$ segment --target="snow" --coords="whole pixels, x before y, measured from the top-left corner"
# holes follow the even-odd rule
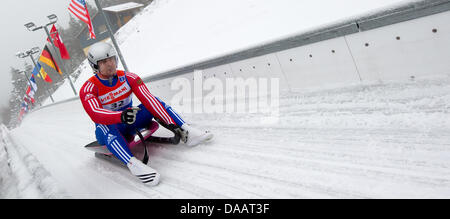
[[[12,130],[1,127],[0,156],[0,197],[13,198],[209,198],[449,198],[450,191],[450,120],[450,76],[437,76],[406,82],[391,82],[350,86],[342,88],[323,88],[296,93],[283,94],[280,99],[280,117],[276,124],[261,123],[268,115],[258,113],[200,114],[182,114],[186,121],[194,126],[210,130],[216,135],[213,142],[190,148],[184,145],[169,145],[153,144],[150,148],[150,165],[161,173],[161,184],[151,189],[143,185],[123,167],[99,159],[82,147],[95,140],[94,126],[78,100],[68,102],[37,110],[25,117],[20,127]],[[217,1],[206,0],[176,1],[156,1],[119,31],[117,37],[131,70],[143,77],[257,45],[380,8],[400,1],[298,1],[243,0]],[[85,61],[81,66],[82,74],[75,84],[78,89],[93,72]],[[70,86],[66,84],[53,96],[58,100],[73,97]],[[156,134],[168,134],[162,128]]]
[[[94,140],[94,127],[77,100],[39,110],[27,116],[20,128],[7,132],[16,147],[26,148],[51,175],[57,186],[63,189],[62,195],[74,198],[445,198],[450,196],[450,123],[448,119],[450,112],[450,76],[419,80],[412,82],[364,85],[344,88],[294,93],[282,97],[280,101],[280,116],[278,124],[264,125],[258,123],[265,114],[184,114],[185,119],[193,125],[211,130],[216,137],[214,142],[191,148],[184,145],[150,145],[150,165],[162,174],[161,184],[152,188],[145,187],[124,167],[110,164],[97,158],[82,146]]]
[[[133,2],[127,2],[127,3],[111,6],[112,7],[103,8],[103,10],[108,11],[115,12],[119,12],[128,10],[141,7],[145,5]]]
[[[26,148],[14,143],[7,134],[7,129],[2,123],[1,128],[0,157],[1,165],[0,173],[1,181],[0,193],[1,197],[10,198],[64,198],[65,196],[63,192],[57,186],[48,172]]]

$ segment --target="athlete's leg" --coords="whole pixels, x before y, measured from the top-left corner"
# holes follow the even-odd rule
[[[106,145],[109,151],[114,154],[117,158],[123,162],[123,163],[128,164],[130,160],[133,156],[128,147],[127,143],[120,130],[118,124],[110,125],[106,125],[96,124],[96,136],[98,143],[102,145]]]
[[[159,184],[160,175],[157,171],[143,163],[132,155],[123,136],[122,135],[119,127],[123,128],[125,126],[118,126],[122,124],[108,125],[103,125],[97,124],[96,134],[99,144],[106,144],[107,148],[120,160],[127,165],[132,174],[139,178],[144,184],[152,186]]]
[[[185,122],[177,112],[174,111],[172,107],[161,100],[160,98],[156,97],[156,98],[166,110],[171,118],[172,118],[179,127],[182,127]]]

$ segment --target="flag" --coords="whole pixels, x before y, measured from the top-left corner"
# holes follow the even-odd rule
[[[87,7],[86,2],[85,0],[71,0],[71,1],[69,5],[68,10],[74,15],[88,25],[90,36],[91,39],[96,39],[96,38],[91,20]]]
[[[62,75],[62,73],[60,69],[54,60],[50,52],[50,51],[47,46],[45,46],[39,59],[39,61],[40,61],[46,64],[57,71],[58,73]]]
[[[34,104],[35,102],[34,95],[37,90],[37,85],[34,78],[34,74],[33,76],[32,74],[29,80],[27,89],[26,93],[29,98],[30,98],[32,103]]]
[[[29,85],[27,88],[26,94],[33,104],[35,103],[34,94],[35,94],[35,90],[33,90]]]
[[[24,116],[26,109],[26,108],[22,106],[19,113],[18,120],[20,122],[21,122]]]
[[[24,96],[23,101],[21,105],[21,107],[25,109],[25,112],[28,112],[29,108],[30,99],[26,96]]]
[[[31,75],[31,76],[28,83],[30,87],[31,86],[35,92],[36,90],[37,92],[37,85],[35,80],[34,75]],[[31,85],[30,83],[31,81]]]
[[[52,80],[49,75],[45,72],[44,68],[39,64],[39,63],[38,61],[32,73],[32,75],[35,75],[41,78],[45,81],[51,83],[52,81]]]
[[[21,122],[26,112],[27,113],[29,109],[29,108],[26,97],[24,97],[24,101],[21,103],[21,107],[18,118],[19,122]]]
[[[46,82],[51,83],[52,81],[52,79],[50,77],[45,71],[43,67],[41,67],[40,72],[40,74]]]
[[[63,42],[54,24],[53,24],[52,28],[50,32],[51,37],[56,47],[59,49],[61,56],[62,59],[70,59],[70,57],[66,47]],[[46,39],[48,40],[46,41],[51,42],[49,38]]]
[[[39,76],[39,72],[41,68],[41,64],[40,66],[39,62],[37,62],[35,67],[32,72],[32,75]]]

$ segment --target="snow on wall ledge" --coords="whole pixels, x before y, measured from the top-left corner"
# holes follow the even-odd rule
[[[218,78],[224,82],[227,78],[235,78],[239,77],[246,78],[279,78],[281,92],[299,91],[323,87],[339,87],[352,85],[391,81],[407,81],[422,77],[437,75],[450,75],[450,63],[448,59],[450,55],[450,27],[447,23],[450,18],[450,11],[443,12],[361,32],[354,33],[314,43],[246,59],[230,62],[226,62],[234,57],[229,57],[218,61],[212,60],[158,75],[147,77],[145,81],[152,81],[152,90],[165,98],[171,98],[176,92],[171,90],[171,84],[175,78],[182,77],[194,82],[194,70],[203,70],[203,79],[212,78]],[[207,64],[221,61],[220,65]]]

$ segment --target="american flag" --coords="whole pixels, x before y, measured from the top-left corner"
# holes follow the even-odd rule
[[[85,0],[71,0],[71,2],[68,8],[69,11],[78,18],[88,25],[89,28],[90,38],[94,39],[96,38],[92,24]]]

